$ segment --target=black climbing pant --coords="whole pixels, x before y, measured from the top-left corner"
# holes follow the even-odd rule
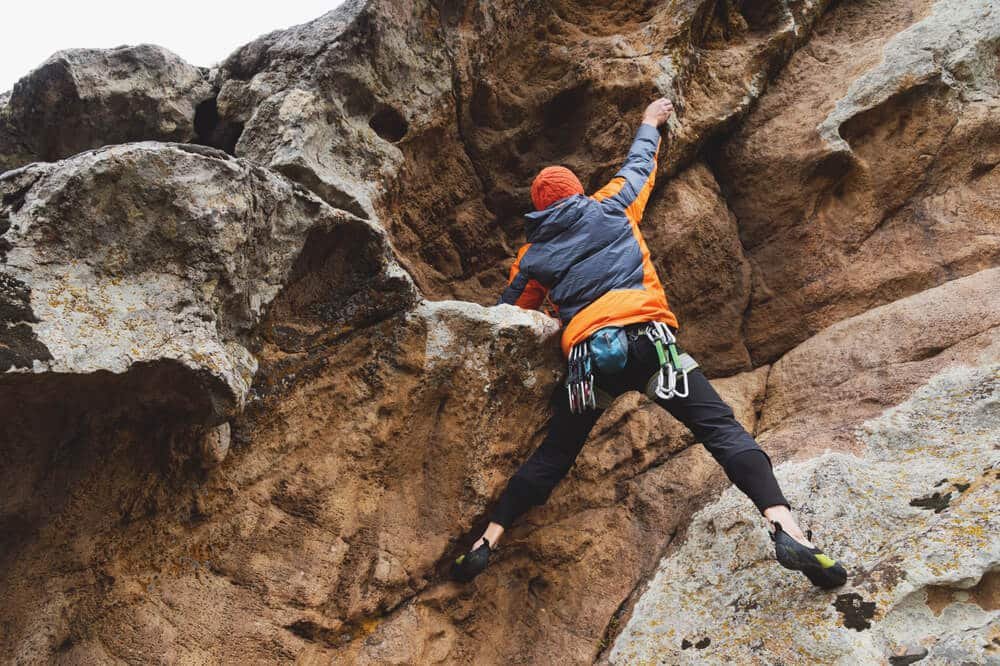
[[[699,369],[695,369],[688,374],[690,390],[687,398],[674,397],[669,400],[657,399],[657,403],[685,425],[710,452],[736,486],[751,499],[760,511],[775,505],[788,505],[773,474],[770,460],[753,438],[736,420],[732,410],[721,398]],[[491,520],[507,528],[532,506],[543,504],[554,488],[568,473],[602,411],[591,410],[575,415],[570,410],[565,387],[560,385],[553,396],[554,410],[547,434],[540,446],[512,477],[491,515]],[[659,367],[655,349],[647,337],[637,334],[645,325],[626,326],[629,339],[629,357],[624,370],[610,376],[595,371],[595,384],[614,397],[630,390],[644,391],[646,383]]]

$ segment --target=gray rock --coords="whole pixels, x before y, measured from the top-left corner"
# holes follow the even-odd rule
[[[850,576],[847,586],[827,593],[816,590],[802,576],[778,567],[762,521],[748,501],[733,488],[693,517],[686,543],[665,559],[609,655],[611,663],[635,663],[664,658],[668,663],[880,663],[895,645],[928,646],[927,664],[996,663],[996,656],[986,648],[1000,613],[989,601],[977,602],[976,592],[1000,565],[1000,519],[995,509],[1000,501],[995,433],[1000,432],[1000,364],[975,368],[957,367],[939,375],[902,404],[865,423],[855,435],[864,448],[862,456],[835,453],[779,466],[775,471],[790,500],[820,543],[847,566]],[[934,610],[928,606],[930,594],[940,596],[942,590],[953,595]]]
[[[410,12],[400,12],[395,3],[355,0],[308,23],[264,36],[234,52],[220,67],[218,106],[221,136],[239,137],[235,153],[266,165],[303,183],[329,202],[362,216],[375,217],[372,202],[402,166],[403,156],[393,144],[406,136],[409,126],[430,123],[444,115],[453,118],[446,105],[451,102],[451,71],[440,39],[424,19],[434,16],[437,10],[421,2]]]
[[[844,97],[838,101],[835,108],[817,128],[824,141],[835,150],[851,151],[850,145],[840,135],[841,125],[864,112],[885,103],[889,98],[903,94],[919,86],[943,85],[955,91],[964,102],[990,101],[1000,97],[1000,83],[996,45],[1000,39],[1000,3],[995,0],[942,0],[935,3],[929,16],[896,36],[885,46],[883,62],[854,81]]]
[[[381,307],[391,310],[412,299],[410,281],[393,260],[382,232],[365,221],[333,208],[277,174],[206,147],[141,143],[99,149],[55,164],[36,164],[2,176],[0,304],[4,314],[0,338],[1,383],[24,382],[24,375],[122,373],[152,363],[174,363],[198,378],[199,390],[189,395],[183,384],[164,388],[212,423],[242,408],[257,365],[248,347],[266,308],[286,283],[307,269],[294,262],[321,259],[336,249],[338,236],[351,243],[350,255],[342,258],[347,270],[363,258],[362,272],[382,290]],[[342,285],[331,293],[351,291],[357,301],[364,285]],[[352,294],[340,294],[345,308]]]
[[[32,161],[54,161],[90,149],[112,144],[146,140],[178,141],[185,142],[195,139],[195,115],[197,106],[212,97],[212,90],[204,71],[187,63],[173,53],[159,46],[144,44],[110,49],[74,49],[59,51],[15,84],[6,103],[0,97],[0,171],[8,170]]]

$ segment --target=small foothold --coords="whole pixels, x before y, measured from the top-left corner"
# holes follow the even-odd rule
[[[897,650],[895,654],[889,657],[889,663],[893,666],[906,666],[917,662],[925,658],[928,654],[927,648],[920,646],[904,646]]]
[[[202,457],[202,466],[207,469],[221,464],[227,456],[230,447],[231,435],[230,424],[227,422],[213,428],[208,429],[203,435],[201,439],[200,446]]]

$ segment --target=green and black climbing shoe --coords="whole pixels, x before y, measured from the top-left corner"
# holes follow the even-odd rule
[[[460,582],[466,582],[470,581],[485,570],[492,550],[488,541],[484,538],[483,543],[479,548],[462,555],[457,558],[452,565],[451,574],[453,579]]]
[[[819,548],[810,548],[800,543],[783,531],[779,523],[773,522],[774,532],[770,535],[775,544],[776,557],[780,565],[788,569],[800,571],[808,578],[813,585],[825,589],[830,589],[843,585],[847,579],[847,573],[842,565],[825,554]]]

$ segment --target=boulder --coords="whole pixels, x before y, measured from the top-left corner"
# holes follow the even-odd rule
[[[34,161],[56,161],[86,150],[112,144],[148,140],[188,142],[196,138],[195,117],[198,106],[213,97],[206,71],[188,64],[172,52],[155,45],[141,44],[110,49],[71,49],[57,52],[16,84],[6,100],[0,97],[0,172]]]
[[[352,244],[351,251],[372,282],[380,279],[400,297],[384,308],[400,307],[413,297],[410,284],[391,258],[383,232],[348,213],[333,209],[295,184],[271,172],[212,149],[191,146],[142,143],[99,149],[53,164],[38,164],[5,174],[0,181],[0,219],[4,318],[0,354],[5,400],[46,386],[56,391],[59,376],[89,377],[106,392],[131,382],[123,376],[134,371],[142,375],[159,366],[182,381],[149,387],[146,395],[122,394],[122,409],[143,398],[189,416],[196,422],[216,424],[241,410],[258,364],[248,348],[265,310],[286,281],[305,269],[297,264],[308,241],[322,245],[321,251],[328,254],[340,238]],[[345,302],[365,298],[348,284],[341,284]]]
[[[437,585],[459,539],[482,515],[534,441],[517,434],[536,431],[545,420],[559,354],[554,320],[509,306],[489,308],[462,302],[422,302],[409,310],[309,348],[281,349],[284,338],[264,340],[259,354],[264,378],[247,410],[233,421],[228,456],[207,472],[159,467],[154,445],[140,440],[141,428],[121,420],[97,434],[77,426],[75,437],[81,452],[51,465],[58,443],[38,441],[28,451],[15,450],[19,465],[33,458],[47,471],[17,503],[10,495],[18,484],[6,485],[0,522],[23,536],[6,545],[5,623],[4,660],[30,660],[71,648],[88,659],[127,655],[134,645],[163,659],[205,656],[276,661],[318,648],[331,653],[370,632],[383,616],[430,585]],[[283,300],[300,298],[309,283],[293,282],[276,299],[272,312],[284,312]],[[269,367],[283,363],[278,386],[268,385]],[[107,581],[98,593],[88,582],[96,578]],[[44,588],[43,604],[28,602]]]
[[[832,453],[778,467],[777,475],[789,498],[819,542],[847,566],[850,578],[846,587],[827,592],[817,591],[802,575],[782,569],[773,559],[773,547],[753,507],[732,488],[693,517],[686,542],[667,555],[606,660],[617,665],[664,659],[671,663],[881,663],[914,645],[922,647],[930,663],[990,663],[995,660],[995,627],[1000,615],[996,601],[997,569],[1000,564],[1000,525],[995,508],[1000,500],[995,444],[1000,422],[1000,365],[976,367],[955,367],[937,376],[898,406],[865,423],[854,434],[862,450],[858,455]]]
[[[0,99],[0,170],[52,155],[64,161],[16,168],[0,176],[0,566],[0,661],[27,662],[580,663],[645,659],[792,662],[790,630],[819,662],[874,660],[925,649],[939,660],[984,661],[982,625],[993,620],[995,525],[972,508],[990,502],[985,441],[996,441],[994,369],[1000,350],[996,228],[995,13],[990,5],[945,0],[594,2],[587,0],[456,2],[353,0],[311,22],[254,39],[209,74],[155,59],[119,66],[109,52],[63,59]],[[467,586],[448,581],[448,566],[475,538],[508,478],[542,438],[564,367],[552,318],[495,303],[518,244],[530,180],[542,165],[566,163],[594,190],[618,169],[645,104],[665,93],[681,112],[665,138],[643,229],[681,325],[681,339],[774,460],[804,522],[853,567],[849,589],[820,596],[774,564],[759,516],[731,489],[721,469],[665,411],[633,392],[604,413],[568,479],[509,531],[489,570]],[[73,72],[97,94],[85,125],[74,114]],[[789,617],[781,644],[758,643],[764,618]],[[137,143],[76,152],[138,137],[211,144]],[[672,634],[647,632],[669,602]],[[39,125],[26,126],[25,108],[39,109]],[[912,557],[890,536],[898,525]],[[665,571],[642,597],[661,560]],[[955,544],[950,561],[938,539]]]

